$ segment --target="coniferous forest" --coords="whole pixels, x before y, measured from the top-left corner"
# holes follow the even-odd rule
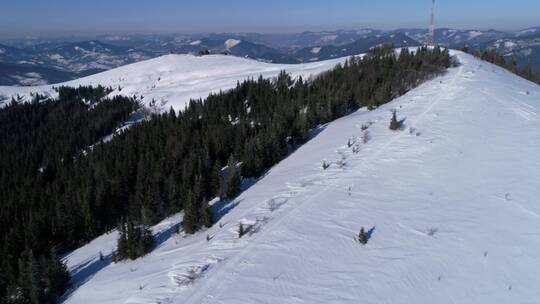
[[[119,227],[120,232],[118,259],[135,258],[151,250],[153,244],[148,227],[170,215],[183,210],[185,214],[181,229],[192,234],[202,227],[212,225],[213,220],[209,201],[216,197],[232,199],[240,192],[241,177],[259,177],[267,170],[309,139],[309,130],[363,107],[373,109],[399,96],[449,67],[451,61],[447,50],[422,48],[413,54],[404,48],[397,56],[391,47],[374,48],[364,57],[352,57],[346,63],[312,79],[293,79],[284,71],[274,80],[259,78],[244,81],[231,90],[210,95],[204,100],[192,100],[184,111],[156,114],[107,141],[102,140],[124,122],[132,112],[140,110],[136,98],[120,97],[108,98],[109,89],[101,87],[59,88],[56,99],[37,96],[29,103],[14,101],[0,111],[0,261],[0,303],[54,303],[69,287],[69,275],[59,256],[84,244],[103,233]]]

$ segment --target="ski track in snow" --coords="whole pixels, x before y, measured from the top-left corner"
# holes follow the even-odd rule
[[[171,235],[149,255],[132,262],[107,265],[92,276],[66,299],[66,303],[356,303],[533,303],[540,297],[540,255],[539,191],[540,171],[540,127],[536,112],[540,107],[540,88],[497,67],[455,51],[463,64],[413,90],[394,101],[370,112],[362,110],[328,124],[322,132],[269,171],[267,175],[229,204],[235,206],[210,229],[187,237]],[[67,259],[71,270],[94,259],[98,251],[115,247],[115,233],[111,233],[72,253]],[[392,109],[397,109],[399,118],[406,118],[404,130],[395,132],[388,129]],[[371,232],[369,243],[364,247],[354,241],[361,225]],[[155,233],[165,231],[182,219],[180,214],[154,227]],[[361,144],[362,124],[373,122],[368,129],[371,139]],[[348,138],[357,138],[360,149],[356,154],[347,144]],[[239,240],[236,229],[241,221],[249,232]],[[332,164],[326,171],[321,168],[324,159]]]

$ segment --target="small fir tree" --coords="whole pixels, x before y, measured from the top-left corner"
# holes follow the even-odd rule
[[[361,227],[358,237],[358,241],[363,245],[367,244],[368,240],[368,237],[365,231],[364,227]]]
[[[245,229],[242,223],[240,223],[238,229],[238,237],[241,238],[242,238],[242,237],[245,233]]]

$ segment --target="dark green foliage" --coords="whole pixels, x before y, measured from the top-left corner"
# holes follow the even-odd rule
[[[103,231],[96,220],[96,200],[100,198],[95,179],[82,168],[78,167],[77,159],[83,156],[83,150],[99,141],[102,137],[110,133],[138,107],[133,99],[118,97],[111,100],[102,98],[108,91],[102,88],[93,90],[89,88],[72,89],[58,88],[59,98],[54,101],[36,94],[32,102],[22,104],[14,100],[0,111],[0,201],[2,205],[0,212],[0,303],[7,301],[9,295],[19,294],[24,299],[37,298],[43,303],[50,303],[65,291],[67,281],[61,264],[52,265],[57,256],[52,257],[51,248],[56,247],[62,252],[78,246]],[[34,272],[41,282],[30,287],[19,284],[23,275],[33,280]]]
[[[184,231],[188,234],[192,234],[198,230],[200,226],[199,222],[200,218],[199,214],[200,210],[197,199],[190,190],[184,202],[184,214],[183,223]]]
[[[18,277],[7,287],[5,297],[1,300],[6,303],[24,303],[39,304],[56,303],[57,300],[70,285],[70,278],[66,267],[59,259],[53,249],[50,253],[36,257],[32,250],[27,249],[21,255],[18,261]]]
[[[495,49],[485,50],[471,49],[467,47],[463,47],[462,51],[473,55],[485,61],[495,64],[508,70],[515,74],[520,76],[535,83],[540,84],[540,72],[535,70],[531,64],[528,64],[520,68],[517,63],[515,57],[508,57],[503,55],[499,53]]]
[[[228,161],[227,166],[225,170],[221,170],[221,184],[220,188],[221,188],[220,198],[229,198],[231,199],[237,196],[240,191],[241,183],[241,179],[239,171],[239,167],[233,156],[231,156]]]
[[[213,223],[213,216],[211,211],[211,207],[209,205],[207,200],[203,200],[203,201],[200,205],[200,222],[201,226],[207,227],[211,227]]]
[[[367,244],[368,240],[368,237],[365,231],[364,227],[361,227],[361,229],[358,236],[358,242],[362,244],[363,245]]]
[[[204,100],[192,100],[187,108],[180,113],[152,114],[152,119],[140,123],[105,143],[99,143],[99,139],[108,134],[138,106],[134,99],[120,97],[104,98],[109,89],[84,87],[79,89],[59,88],[59,100],[48,100],[38,95],[33,103],[20,104],[15,101],[0,111],[0,252],[0,299],[19,292],[28,299],[33,291],[18,286],[19,262],[29,243],[35,256],[49,255],[49,248],[58,247],[62,252],[78,247],[93,238],[116,227],[122,218],[127,219],[119,227],[123,232],[116,259],[137,257],[150,249],[147,227],[176,212],[184,211],[183,229],[189,234],[213,223],[208,201],[218,195],[233,198],[239,194],[241,177],[259,177],[309,138],[309,130],[364,107],[375,108],[408,91],[426,79],[444,71],[451,64],[447,51],[422,49],[412,53],[405,49],[397,57],[391,48],[376,48],[363,58],[352,57],[344,64],[309,81],[291,79],[290,75],[282,73],[275,79],[251,79],[238,84],[233,90],[211,95]],[[223,183],[223,167],[227,177],[233,181]],[[127,237],[130,230],[136,237]]]
[[[116,258],[118,260],[130,259],[133,260],[146,254],[151,251],[154,245],[154,239],[151,231],[146,225],[133,221],[127,220],[129,221],[122,221],[118,227],[118,236]]]

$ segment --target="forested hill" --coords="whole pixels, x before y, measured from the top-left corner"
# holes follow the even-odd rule
[[[84,174],[84,169],[79,166],[78,159],[83,158],[88,148],[116,129],[140,105],[133,99],[119,96],[112,99],[104,98],[111,89],[99,86],[72,88],[62,87],[57,89],[59,97],[53,101],[37,94],[31,103],[12,102],[0,110],[0,239],[1,243],[0,284],[1,303],[51,303],[64,292],[69,282],[69,275],[59,261],[56,253],[75,248],[88,240],[91,234],[74,236],[64,228],[81,225],[80,219],[75,216],[83,206],[78,204],[76,197],[88,195],[88,193],[66,192],[66,188],[76,190],[80,186],[72,173]]]
[[[55,255],[72,249],[115,227],[126,233],[138,227],[146,227],[180,210],[184,211],[182,230],[190,234],[204,226],[212,226],[213,218],[207,202],[217,196],[223,199],[234,198],[240,190],[241,177],[258,177],[300,145],[309,139],[309,130],[363,107],[373,109],[401,95],[450,66],[450,56],[446,50],[422,48],[413,53],[404,48],[398,55],[391,48],[376,48],[363,57],[352,57],[344,64],[309,81],[301,79],[294,80],[284,72],[273,80],[260,78],[241,82],[231,91],[214,94],[204,100],[192,100],[185,111],[156,115],[106,142],[98,143],[102,137],[109,134],[137,108],[136,100],[119,96],[111,100],[103,98],[105,89],[80,88],[76,89],[61,88],[58,100],[37,100],[29,104],[14,102],[0,110],[0,200],[3,208],[0,212],[1,234],[0,297],[4,303],[52,303],[67,288],[62,269]],[[141,241],[140,236],[123,238],[118,258],[134,258],[152,249],[149,242],[127,244],[130,240]]]

